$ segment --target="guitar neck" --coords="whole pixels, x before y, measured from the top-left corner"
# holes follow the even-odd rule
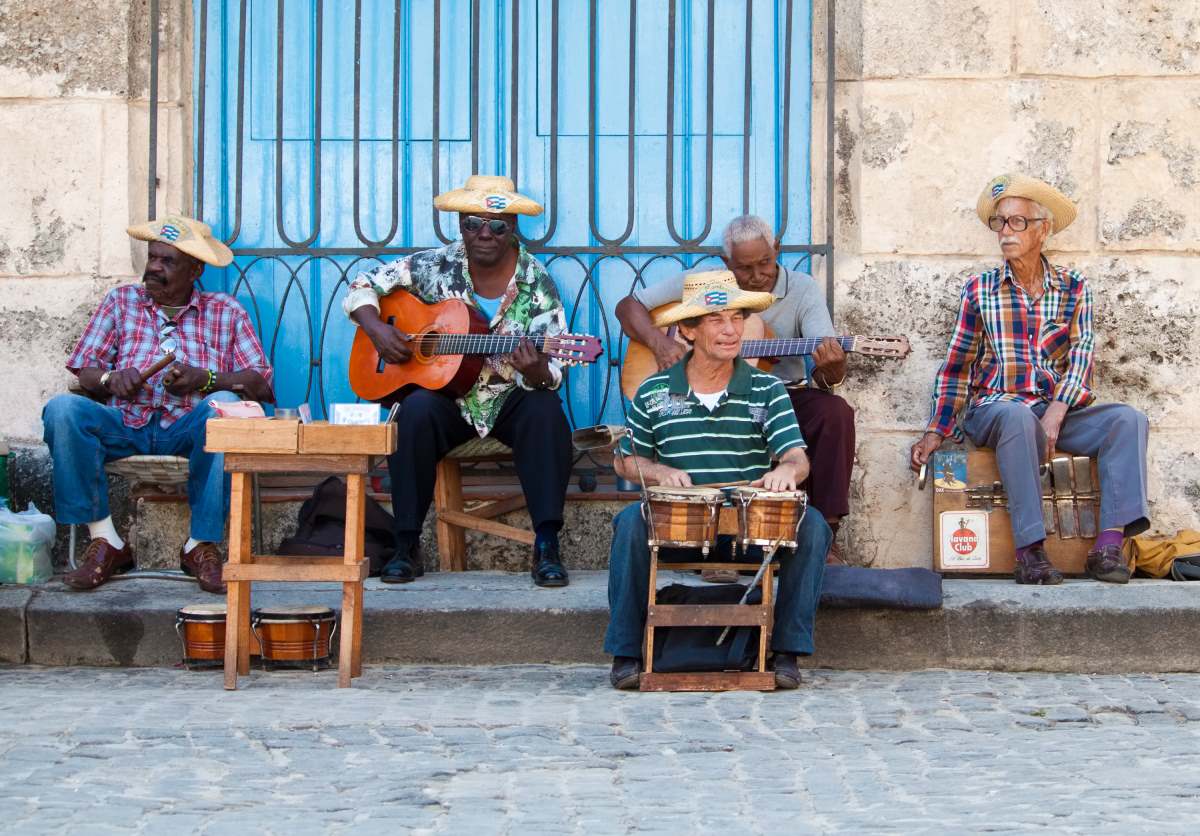
[[[539,351],[543,349],[545,344],[545,335],[529,336],[482,334],[442,334],[416,335],[411,338],[426,343],[422,347],[423,353],[437,355],[492,355],[512,353],[522,340],[527,340]],[[432,345],[428,344],[431,339]]]
[[[794,338],[792,339],[776,339],[748,340],[743,342],[741,354],[746,358],[799,356],[812,354],[825,338]],[[837,341],[845,351],[854,351],[856,338],[852,336],[836,336],[832,338]]]

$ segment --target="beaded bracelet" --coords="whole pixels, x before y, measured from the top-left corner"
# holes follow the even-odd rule
[[[214,370],[207,370],[207,379],[205,384],[201,387],[200,392],[202,394],[206,394],[212,391],[215,385],[216,377]]]

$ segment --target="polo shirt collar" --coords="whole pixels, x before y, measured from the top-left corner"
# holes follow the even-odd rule
[[[725,390],[730,394],[746,395],[750,393],[752,384],[752,368],[739,356],[734,359],[734,370]],[[689,350],[682,359],[668,370],[669,382],[669,390],[671,394],[687,395],[691,390],[686,373],[686,366],[693,355],[693,350]]]

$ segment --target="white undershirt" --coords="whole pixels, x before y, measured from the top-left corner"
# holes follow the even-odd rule
[[[716,392],[708,393],[703,393],[693,392],[693,394],[700,403],[710,412],[714,412],[721,398],[726,395],[726,388]]]

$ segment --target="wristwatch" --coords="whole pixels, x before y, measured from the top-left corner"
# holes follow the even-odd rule
[[[99,379],[99,383],[101,387],[107,389],[107,383],[113,373],[112,369],[103,373]]]

